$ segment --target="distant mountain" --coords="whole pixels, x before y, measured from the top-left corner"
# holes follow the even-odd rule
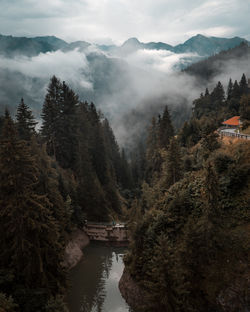
[[[109,45],[95,45],[101,50],[109,53],[114,56],[126,56],[141,49],[152,50],[164,50],[176,53],[193,53],[199,56],[204,57],[210,56],[220,52],[220,51],[227,50],[236,46],[243,42],[248,42],[245,39],[238,37],[227,39],[228,38],[206,37],[199,34],[180,44],[174,46],[161,42],[153,42],[145,43],[141,42],[136,38],[131,38],[125,41],[121,46]],[[92,44],[84,41],[79,41],[68,43],[65,41],[54,36],[47,36],[30,38],[24,37],[17,37],[0,35],[0,55],[3,55],[7,57],[13,57],[17,55],[24,55],[30,57],[43,53],[61,50],[65,52],[78,48],[81,52]],[[197,62],[197,59],[193,60]]]
[[[243,42],[249,43],[243,38],[237,37],[231,38],[227,38],[207,37],[199,34],[193,37],[192,37],[183,43],[178,45],[174,46],[161,42],[153,42],[145,43],[141,42],[136,38],[131,38],[125,41],[120,47],[114,46],[100,46],[100,49],[122,56],[125,56],[134,52],[141,49],[154,50],[165,50],[180,54],[183,53],[193,53],[203,57],[211,56],[221,51],[230,49],[239,45]]]
[[[232,63],[236,69],[241,66],[242,70],[249,71],[250,55],[250,48],[247,42],[242,42],[239,46],[223,51],[215,55],[211,56],[206,59],[188,66],[184,71],[188,74],[196,77],[205,81],[208,81],[225,71],[226,66]],[[247,64],[245,68],[244,70],[244,64]]]
[[[199,55],[203,56],[207,56],[215,54],[220,52],[221,51],[230,49],[235,47],[239,45],[243,42],[247,42],[248,41],[244,39],[239,37],[229,38],[231,39],[224,38],[210,37],[206,37],[202,35],[199,34],[191,38],[182,44],[175,46],[173,51],[176,53],[196,53]]]
[[[35,56],[41,53],[53,52],[54,51],[61,50],[66,52],[78,48],[82,50],[86,48],[91,44],[83,41],[77,41],[72,43],[68,43],[65,41],[54,36],[46,36],[30,38],[24,37],[17,37],[0,35],[0,55],[7,57],[14,57],[18,55],[24,55],[30,57]]]

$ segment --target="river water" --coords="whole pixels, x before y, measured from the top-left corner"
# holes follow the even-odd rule
[[[117,247],[109,247],[99,244],[90,242],[92,243],[84,249],[84,257],[80,263],[71,270],[69,277],[71,286],[69,291],[68,302],[70,312],[126,312],[131,311],[119,291],[118,284],[124,268],[123,257],[125,252],[125,248]]]

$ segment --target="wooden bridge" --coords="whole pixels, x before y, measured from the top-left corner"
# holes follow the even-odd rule
[[[86,222],[86,223],[83,228],[83,229],[88,236],[90,240],[94,241],[107,242],[121,244],[127,244],[129,240],[128,235],[128,230],[125,224],[120,224],[102,223]]]

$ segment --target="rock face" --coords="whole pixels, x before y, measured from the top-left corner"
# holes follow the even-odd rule
[[[128,304],[134,311],[138,311],[142,309],[143,305],[145,305],[146,292],[137,285],[137,284],[132,278],[126,269],[124,269],[123,274],[119,282],[119,287],[121,294]]]
[[[230,312],[250,312],[250,277],[249,274],[246,274],[243,279],[236,279],[233,285],[229,285],[225,290],[221,291],[216,301],[219,311]],[[143,311],[143,307],[147,306],[147,293],[142,289],[138,285],[131,277],[125,267],[122,277],[119,282],[119,288],[122,295],[128,304],[133,310],[135,312]],[[246,291],[247,288],[249,291]]]
[[[78,229],[73,233],[72,238],[65,248],[65,255],[64,259],[63,266],[69,269],[73,268],[81,259],[83,255],[82,249],[88,245],[89,243],[89,238],[86,234],[86,233]]]

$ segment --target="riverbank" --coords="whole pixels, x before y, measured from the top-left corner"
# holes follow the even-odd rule
[[[73,232],[70,240],[65,249],[65,253],[63,265],[66,268],[70,270],[74,267],[79,263],[83,256],[83,248],[84,248],[88,245],[90,241],[89,238],[85,232],[79,229],[77,229],[77,230]]]
[[[127,271],[125,267],[123,273],[119,282],[119,289],[122,296],[130,307],[135,311],[140,311],[143,307],[145,304],[145,299],[147,296],[146,292],[133,280],[128,271]]]
[[[131,311],[119,291],[118,284],[124,268],[123,257],[127,249],[123,247],[116,247],[92,241],[84,250],[84,258],[71,270],[70,270],[68,278],[70,286],[66,300],[70,312],[88,311],[89,312],[103,311],[114,312],[127,312]]]

